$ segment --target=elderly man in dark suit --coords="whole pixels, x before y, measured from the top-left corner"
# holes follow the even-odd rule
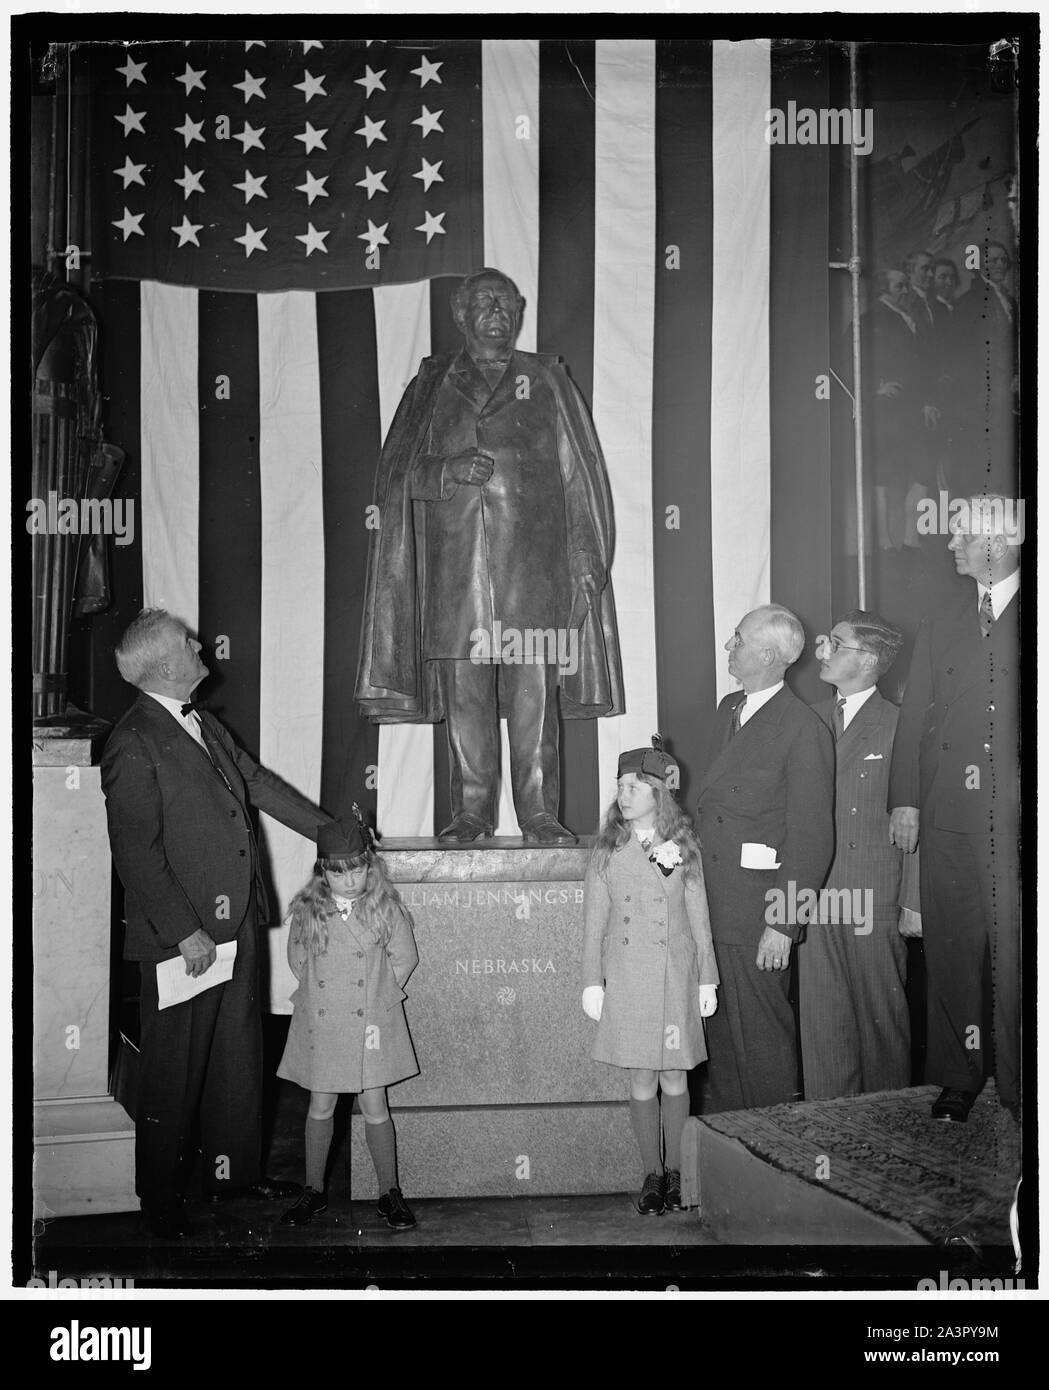
[[[516,350],[524,302],[512,280],[487,268],[465,279],[452,298],[453,316],[465,342],[458,354],[426,359],[405,394],[380,458],[376,489],[382,527],[373,533],[356,695],[363,713],[378,722],[447,722],[452,818],[439,838],[465,843],[492,834],[499,784],[499,714],[506,714],[514,804],[524,838],[539,843],[566,843],[575,839],[559,821],[559,718],[598,718],[623,712],[622,674],[609,573],[614,539],[611,498],[600,446],[581,397],[557,358]]]
[[[810,923],[798,954],[800,1028],[805,1099],[822,1099],[906,1087],[910,1081],[910,1027],[906,993],[906,946],[899,928],[903,852],[890,843],[886,798],[898,708],[880,695],[875,682],[893,665],[903,636],[875,613],[854,609],[817,640],[821,680],[835,687],[835,697],[813,707],[831,729],[836,741],[835,854],[820,901],[820,912]]]
[[[721,1006],[708,1023],[710,1101],[713,1111],[786,1103],[797,1096],[796,1022],[790,999],[793,944],[802,936],[804,914],[794,911],[801,893],[820,889],[833,855],[834,744],[826,724],[785,685],[785,672],[804,650],[804,631],[798,618],[784,607],[769,604],[746,614],[728,642],[729,670],[744,690],[721,701],[714,723],[696,813],[715,951],[721,979]]]
[[[120,674],[141,692],[106,742],[101,769],[113,858],[125,890],[125,959],[141,962],[140,1070],[136,1117],[136,1187],[148,1227],[158,1236],[177,1239],[188,1231],[182,1203],[192,1143],[199,1124],[204,1194],[214,1200],[235,1195],[272,1199],[295,1195],[296,1186],[260,1177],[262,1058],[257,928],[268,917],[248,801],[310,839],[332,818],[241,750],[213,714],[192,707],[189,696],[208,673],[199,642],[163,610],[145,610],[129,625],[115,651]],[[237,944],[232,978],[181,1002],[159,1008],[157,963],[183,959],[186,975],[205,979],[221,942]]]
[[[993,1067],[1001,1101],[1016,1115],[1020,1106],[1019,725],[1019,548],[1022,536],[1015,502],[997,495],[969,498],[966,515],[957,515],[949,545],[958,574],[968,580],[952,612],[924,620],[918,633],[894,745],[889,792],[892,841],[908,854],[921,844],[920,893],[928,992],[928,1041],[926,1078],[944,1088],[931,1109],[935,1118],[964,1123],[991,1067],[984,1007],[987,985],[992,993]]]

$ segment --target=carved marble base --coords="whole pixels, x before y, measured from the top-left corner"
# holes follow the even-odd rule
[[[140,1207],[134,1191],[134,1128],[124,1108],[108,1096],[38,1102],[34,1108],[35,1146],[34,1173],[34,1216],[38,1219],[132,1211]]]

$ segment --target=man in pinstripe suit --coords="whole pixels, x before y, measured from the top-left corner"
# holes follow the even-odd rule
[[[820,1099],[907,1087],[909,1083],[909,1017],[905,994],[906,948],[898,927],[903,852],[890,842],[886,798],[898,709],[879,694],[875,683],[891,666],[901,646],[901,634],[873,613],[855,609],[834,625],[829,636],[817,639],[821,679],[836,687],[836,697],[814,706],[836,738],[835,825],[837,850],[824,888],[838,892],[823,894],[818,920],[810,921],[805,942],[798,950],[800,1028],[805,1098]]]

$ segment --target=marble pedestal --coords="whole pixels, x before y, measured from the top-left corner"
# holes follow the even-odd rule
[[[125,1110],[109,1095],[111,927],[111,862],[99,768],[93,765],[90,739],[34,737],[33,857],[35,1214],[38,1218],[135,1210],[139,1205],[134,1190],[134,1127]]]
[[[538,1195],[631,1191],[643,1177],[629,1120],[627,1073],[591,1060],[594,1026],[582,1012],[580,971],[583,928],[583,882],[589,846],[541,847],[498,838],[479,847],[448,848],[431,841],[384,841],[383,855],[413,920],[421,962],[407,985],[406,1011],[421,1074],[388,1090],[397,1132],[400,1173],[405,1193],[415,1197]],[[365,1142],[362,1116],[353,1115],[351,1141],[351,1186],[358,1200],[377,1196],[377,1184]]]

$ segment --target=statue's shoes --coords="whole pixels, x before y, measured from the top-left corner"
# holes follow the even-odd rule
[[[492,835],[493,827],[486,824],[477,817],[465,812],[460,812],[438,835],[438,840],[464,843],[483,837],[488,837]]]
[[[544,844],[575,844],[578,838],[568,830],[550,812],[541,812],[531,817],[521,825],[522,836],[526,841]]]

